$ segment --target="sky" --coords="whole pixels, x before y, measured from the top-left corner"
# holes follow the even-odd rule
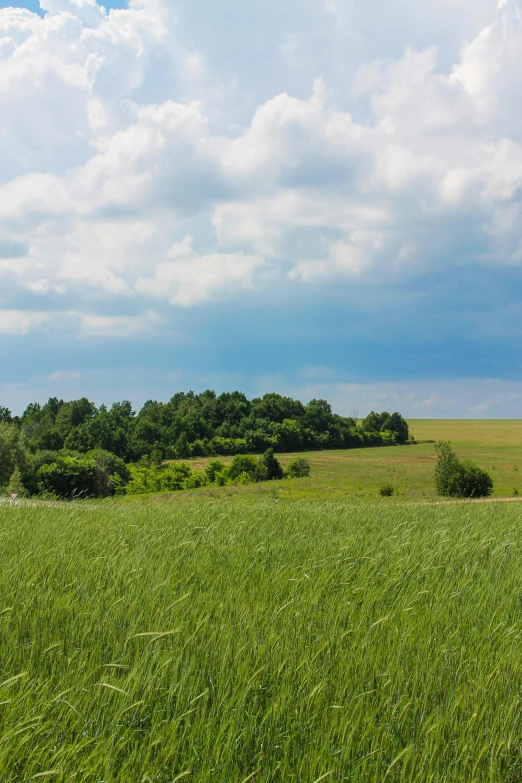
[[[372,409],[397,410],[409,417],[521,418],[522,410],[522,8],[518,0],[284,0],[133,0],[102,6],[91,0],[33,0],[13,6],[0,0],[0,404],[19,414],[30,401],[87,396],[99,403],[130,398],[137,409],[148,399],[168,400],[177,390],[240,389],[253,396],[273,390],[305,400],[324,396],[338,413],[365,415]]]

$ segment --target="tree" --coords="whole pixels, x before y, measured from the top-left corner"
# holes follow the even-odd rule
[[[459,463],[455,452],[450,442],[444,441],[439,441],[435,446],[435,450],[437,454],[437,461],[435,469],[435,487],[438,494],[444,496],[451,496],[456,474],[458,473],[458,467]]]
[[[12,423],[13,419],[12,418],[11,412],[8,408],[0,406],[0,422],[11,423]]]
[[[175,444],[175,450],[178,458],[186,458],[190,456],[190,449],[186,433],[182,432]]]
[[[282,479],[284,476],[284,472],[282,466],[275,456],[273,448],[268,448],[260,459],[260,464],[266,468],[267,473],[267,477],[269,480],[278,479]]]
[[[404,444],[409,440],[409,428],[407,423],[400,413],[395,412],[390,416],[390,421],[386,423],[386,429],[396,433],[396,439],[397,443]]]
[[[92,449],[94,445],[93,437],[87,425],[83,424],[72,429],[71,429],[64,442],[64,448],[77,451],[84,453]]]
[[[156,442],[154,445],[151,452],[151,462],[157,465],[161,465],[163,461],[163,450],[160,443]]]
[[[15,424],[0,422],[0,487],[6,487],[16,467],[21,465],[24,459],[23,451],[21,447],[18,428]]]
[[[487,472],[469,461],[460,461],[449,442],[440,441],[434,446],[438,456],[435,471],[435,485],[437,493],[443,496],[467,498],[487,497],[491,494],[493,486],[493,480]]]
[[[19,497],[23,497],[27,496],[27,492],[23,484],[20,469],[16,467],[11,476],[7,490],[9,494],[16,493]]]

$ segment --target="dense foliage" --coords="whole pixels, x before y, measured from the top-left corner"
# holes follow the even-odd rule
[[[300,478],[310,475],[310,466],[307,460],[301,458],[290,462],[285,472],[275,456],[271,448],[260,458],[250,455],[236,455],[229,466],[218,460],[211,460],[203,471],[193,470],[188,463],[176,463],[155,465],[144,460],[138,465],[132,468],[132,477],[126,489],[130,494],[140,494],[164,491],[174,491],[199,488],[205,486],[223,486],[227,484],[247,484],[286,478]],[[299,463],[297,471],[295,463]]]
[[[192,392],[175,394],[168,403],[149,401],[136,413],[128,400],[98,407],[86,398],[67,402],[51,397],[46,404],[31,403],[21,416],[13,417],[7,408],[0,408],[0,487],[7,487],[15,469],[19,468],[24,485],[29,492],[53,491],[62,496],[78,494],[104,496],[121,489],[130,478],[122,464],[137,463],[144,458],[160,465],[163,460],[206,456],[263,454],[271,449],[280,452],[404,444],[409,441],[408,425],[399,413],[371,413],[361,422],[332,413],[330,403],[316,398],[307,404],[273,393],[251,400],[239,391],[218,395],[209,390],[199,394]],[[268,461],[265,466],[270,478],[279,478]],[[105,457],[100,454],[111,454],[118,462]]]
[[[458,459],[450,443],[445,441],[439,441],[435,447],[438,456],[435,471],[435,484],[438,495],[465,498],[487,497],[491,494],[493,487],[493,480],[487,472],[470,461],[462,461]]]

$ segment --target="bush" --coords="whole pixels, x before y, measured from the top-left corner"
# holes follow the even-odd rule
[[[211,460],[207,465],[205,469],[205,474],[207,479],[209,483],[217,483],[216,479],[218,475],[222,476],[225,472],[226,474],[228,469],[224,463],[218,460]]]
[[[187,481],[190,477],[192,473],[191,467],[186,463],[177,463],[175,464],[170,464],[162,468],[157,469],[159,485],[160,491],[178,491],[184,489]]]
[[[251,481],[255,482],[267,480],[268,476],[268,472],[265,466],[252,455],[246,455],[240,454],[235,456],[228,470],[229,478],[233,481],[237,480],[244,472],[248,475]]]
[[[458,496],[467,498],[482,497],[486,497],[491,495],[493,487],[493,481],[490,475],[484,470],[468,460],[460,463],[458,483]]]
[[[392,484],[388,483],[383,485],[382,485],[379,490],[379,494],[384,497],[389,497],[394,495],[395,493],[395,488]]]
[[[493,481],[488,473],[471,462],[459,460],[449,442],[440,441],[434,446],[438,456],[435,471],[435,485],[437,493],[442,496],[469,498],[486,497],[492,494]]]
[[[96,462],[92,458],[56,455],[54,462],[41,465],[37,472],[38,488],[40,492],[50,492],[61,498],[86,497],[93,497],[95,493],[95,474]]]
[[[126,488],[127,492],[131,494],[143,494],[162,491],[179,491],[186,488],[186,484],[193,472],[187,463],[177,463],[160,467],[158,466],[148,466],[145,464],[139,464],[132,469],[132,477]]]
[[[310,475],[310,465],[308,461],[304,458],[297,458],[290,461],[287,466],[285,471],[285,475],[290,478],[299,478],[306,477]]]
[[[266,468],[267,473],[267,477],[269,480],[276,479],[282,479],[284,476],[284,472],[282,466],[275,456],[273,448],[268,448],[260,459],[260,464]]]
[[[219,487],[226,486],[229,482],[228,468],[227,470],[226,466],[222,471],[216,473],[214,479],[214,484]]]
[[[196,489],[207,485],[208,481],[206,475],[200,471],[193,471],[185,480],[183,483],[183,489]]]

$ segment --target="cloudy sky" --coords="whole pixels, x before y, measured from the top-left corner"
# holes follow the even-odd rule
[[[517,0],[255,0],[135,0],[103,7],[92,0],[32,0],[14,7],[0,0],[0,403],[19,413],[30,400],[87,395],[99,403],[128,398],[138,407],[148,398],[167,399],[177,390],[239,388],[252,395],[273,390],[306,398],[326,396],[339,412],[365,414],[371,408],[397,409],[408,416],[522,417],[522,9]]]

